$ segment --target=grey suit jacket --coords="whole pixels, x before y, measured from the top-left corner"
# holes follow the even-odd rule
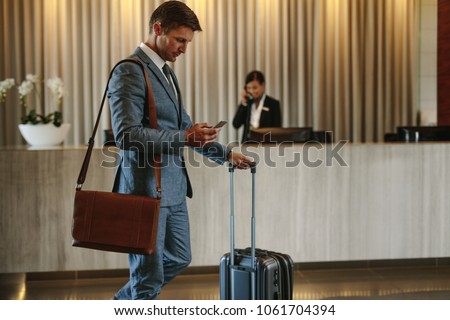
[[[112,120],[112,126],[116,143],[120,150],[120,159],[116,170],[113,191],[128,194],[147,195],[153,197],[157,196],[155,179],[153,167],[154,161],[154,154],[160,154],[162,163],[162,179],[161,183],[162,191],[161,206],[169,206],[178,204],[184,201],[186,196],[192,196],[192,191],[184,162],[183,153],[184,149],[185,131],[192,126],[191,119],[184,109],[181,93],[175,76],[172,72],[172,77],[177,90],[179,102],[171,89],[164,75],[148,56],[138,47],[130,57],[136,58],[143,62],[150,79],[156,105],[158,129],[149,129],[149,116],[146,104],[146,89],[144,76],[140,66],[131,62],[122,63],[114,70],[108,89],[108,95]],[[230,149],[218,143],[212,143],[200,149],[195,150],[221,164],[225,162]]]

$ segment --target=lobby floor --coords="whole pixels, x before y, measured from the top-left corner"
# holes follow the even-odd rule
[[[343,269],[313,269],[294,271],[294,300],[345,299],[382,299],[395,300],[406,299],[411,300],[420,299],[433,300],[450,299],[450,266],[418,266],[414,267],[353,268]],[[1,274],[0,279],[0,300],[15,299],[37,300],[46,299],[58,300],[67,299],[92,299],[97,300],[110,299],[117,290],[127,281],[126,277],[119,276],[102,278],[86,276],[67,279],[53,276],[39,277],[22,274]],[[204,300],[219,299],[219,276],[216,272],[209,274],[191,274],[181,275],[163,289],[159,299],[184,300],[200,299]]]

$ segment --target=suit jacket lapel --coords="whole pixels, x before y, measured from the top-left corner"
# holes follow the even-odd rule
[[[172,79],[176,88],[179,99],[177,100],[174,92],[170,89],[170,85],[167,80],[165,76],[162,72],[148,56],[139,48],[137,48],[134,53],[144,62],[162,85],[172,101],[173,101],[174,107],[177,113],[179,121],[179,125],[181,125],[181,95],[177,80],[172,70],[171,71]]]

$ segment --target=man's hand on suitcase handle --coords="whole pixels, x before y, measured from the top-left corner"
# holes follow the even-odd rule
[[[240,153],[235,152],[231,151],[228,155],[228,160],[233,166],[234,167],[238,169],[248,169],[252,167],[256,166],[256,164],[253,160],[253,159]]]

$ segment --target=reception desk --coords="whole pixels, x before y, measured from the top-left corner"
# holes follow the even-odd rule
[[[258,145],[250,146],[244,150],[259,161],[256,177],[256,242],[258,247],[289,253],[295,262],[313,262],[450,257],[450,143],[387,143],[332,145],[308,144]],[[25,147],[3,147],[0,151],[0,273],[128,268],[127,255],[71,247],[71,225],[73,200],[78,173],[85,154],[85,147],[64,147],[42,150],[31,150]],[[229,174],[226,167],[214,165],[195,152],[186,151],[187,165],[194,191],[194,198],[188,200],[193,258],[191,266],[216,266],[223,253],[229,251]],[[239,248],[250,244],[250,171],[235,171],[235,185],[236,243]],[[115,149],[99,149],[94,150],[84,189],[110,190],[113,182]]]

